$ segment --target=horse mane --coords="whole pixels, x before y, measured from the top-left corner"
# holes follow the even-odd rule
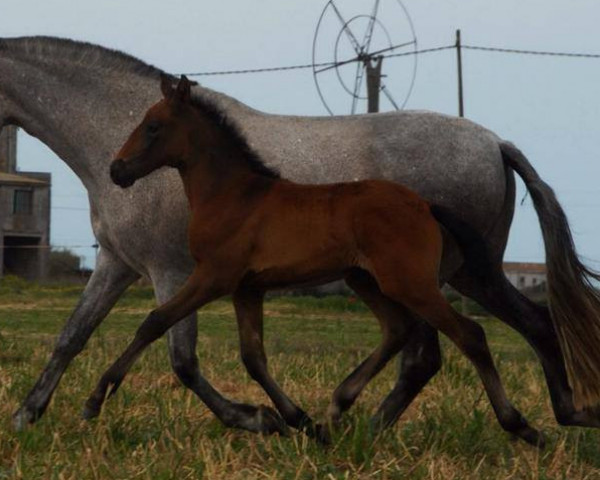
[[[0,51],[19,56],[20,60],[26,61],[27,56],[31,56],[48,64],[48,58],[55,57],[59,63],[66,61],[73,64],[80,64],[90,68],[99,68],[110,71],[121,72],[129,72],[153,78],[159,78],[164,72],[156,67],[148,64],[133,56],[120,51],[85,42],[62,38],[43,36],[0,38]]]
[[[228,137],[232,145],[239,150],[253,172],[271,178],[280,178],[280,174],[275,170],[265,165],[260,157],[252,147],[248,144],[247,140],[238,127],[213,101],[204,96],[193,94],[191,100],[193,106],[202,112],[209,122]]]

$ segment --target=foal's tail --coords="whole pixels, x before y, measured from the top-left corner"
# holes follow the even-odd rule
[[[573,398],[576,408],[581,408],[597,406],[600,402],[600,294],[592,284],[592,280],[600,280],[600,274],[586,267],[578,258],[566,216],[553,191],[539,176],[522,152],[509,142],[501,142],[499,146],[504,160],[523,180],[531,197],[540,222],[546,253],[549,307],[551,316],[562,350],[570,385],[573,391]]]

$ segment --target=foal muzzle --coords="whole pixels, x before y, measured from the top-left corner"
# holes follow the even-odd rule
[[[113,182],[117,185],[123,188],[126,188],[134,184],[136,179],[127,172],[127,166],[124,160],[119,158],[119,159],[114,160],[110,166],[110,176]]]

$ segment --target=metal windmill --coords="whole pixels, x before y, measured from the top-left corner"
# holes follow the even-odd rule
[[[380,92],[386,97],[384,108],[400,110],[405,106],[414,85],[417,65],[417,40],[413,24],[407,10],[400,0],[374,0],[369,13],[364,13],[365,0],[330,0],[325,5],[316,27],[313,42],[313,75],[319,96],[329,113],[347,113],[348,103],[351,114],[357,113],[365,103],[367,112],[377,112],[380,108]],[[350,96],[350,102],[340,100],[340,90]],[[385,59],[386,75],[382,74]],[[384,26],[385,21],[391,28]]]

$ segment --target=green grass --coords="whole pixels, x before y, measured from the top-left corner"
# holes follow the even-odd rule
[[[183,388],[171,373],[164,338],[151,347],[137,363],[115,397],[107,402],[100,418],[88,423],[78,417],[84,402],[101,374],[123,349],[154,302],[150,289],[137,287],[125,295],[67,371],[42,421],[23,432],[15,433],[11,427],[11,415],[37,379],[52,350],[56,335],[78,300],[80,287],[50,287],[0,282],[0,479],[198,479],[374,479],[600,479],[599,432],[555,425],[541,371],[530,348],[515,334],[495,319],[481,318],[509,396],[533,425],[545,431],[549,446],[542,452],[513,439],[499,427],[473,368],[444,340],[444,367],[395,426],[373,441],[367,429],[368,418],[394,384],[396,366],[390,365],[371,383],[348,414],[331,447],[324,449],[298,432],[286,438],[261,436],[224,428],[197,398]],[[379,342],[378,326],[363,304],[350,297],[274,297],[266,302],[265,336],[270,369],[283,388],[316,419],[322,419],[332,390]],[[224,300],[207,306],[200,314],[198,352],[202,373],[227,397],[255,404],[269,404],[268,398],[248,376],[240,363],[235,321],[230,303]]]

